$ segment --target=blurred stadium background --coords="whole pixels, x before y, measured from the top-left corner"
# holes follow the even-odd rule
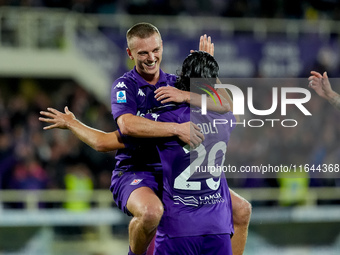
[[[75,0],[71,1],[53,0],[0,0],[0,255],[6,255],[107,255],[128,254],[127,225],[129,220],[115,206],[108,188],[114,161],[114,153],[99,153],[80,142],[69,132],[64,130],[43,131],[43,124],[38,121],[39,111],[51,106],[61,111],[66,104],[81,121],[96,128],[111,132],[116,128],[110,113],[109,91],[112,81],[134,66],[125,53],[125,34],[127,29],[137,22],[144,21],[154,23],[162,33],[164,49],[162,69],[175,74],[191,49],[197,49],[199,36],[205,33],[212,36],[215,47],[215,54],[220,66],[220,76],[230,78],[299,78],[300,86],[307,88],[307,80],[310,70],[326,71],[331,78],[339,77],[340,19],[340,2],[335,0],[303,1],[281,0],[128,0]],[[245,254],[340,254],[340,187],[339,173],[332,172],[321,176],[306,175],[301,178],[255,178],[248,176],[229,180],[230,186],[252,203],[253,211]],[[263,162],[275,164],[340,164],[340,114],[313,92],[308,106],[314,117],[302,119],[300,127],[288,130],[272,128],[254,129],[240,128],[233,134],[228,151],[227,164],[238,165],[256,165]],[[335,79],[332,84],[335,91],[340,92],[339,80]],[[257,100],[259,105],[265,104],[265,100]]]

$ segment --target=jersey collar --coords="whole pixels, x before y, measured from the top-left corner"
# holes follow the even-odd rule
[[[136,68],[136,66],[134,66],[133,71],[134,75],[136,78],[138,82],[139,87],[148,86],[155,86],[148,83],[148,82],[143,79],[137,71]],[[156,88],[162,85],[167,84],[167,81],[165,73],[160,69],[159,79],[157,83],[155,85]]]

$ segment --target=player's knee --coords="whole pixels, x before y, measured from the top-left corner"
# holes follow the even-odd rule
[[[142,213],[141,218],[142,221],[144,226],[151,229],[157,227],[160,221],[164,211],[163,205],[162,204],[158,204],[156,205],[152,205],[146,206]]]
[[[249,224],[250,219],[252,210],[252,206],[251,205],[247,200],[243,199],[242,199],[238,205],[233,211],[233,220],[235,225],[244,226],[248,226]]]

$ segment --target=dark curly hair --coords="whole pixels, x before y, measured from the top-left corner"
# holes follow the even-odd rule
[[[181,90],[189,91],[194,89],[193,83],[190,89],[190,78],[216,78],[218,77],[219,68],[218,64],[213,56],[206,52],[202,51],[195,51],[186,57],[182,65],[182,69],[180,74],[175,85],[175,87]],[[216,80],[214,79],[214,84]]]

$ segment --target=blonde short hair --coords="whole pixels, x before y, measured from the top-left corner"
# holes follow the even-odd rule
[[[153,25],[149,23],[141,22],[143,23],[138,23],[133,26],[128,30],[126,35],[127,43],[128,47],[130,48],[131,44],[130,46],[131,39],[135,37],[142,38],[147,38],[155,34],[156,32],[161,37],[159,30]]]

